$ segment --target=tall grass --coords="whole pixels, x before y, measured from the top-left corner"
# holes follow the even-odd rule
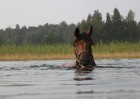
[[[0,60],[36,60],[57,59],[67,59],[74,58],[74,56],[73,47],[70,45],[63,45],[57,44],[59,45],[25,45],[21,46],[11,45],[6,45],[0,46]],[[124,43],[117,42],[113,42],[109,44],[98,44],[92,47],[94,56],[96,58],[140,58],[140,43],[134,43],[122,42]]]
[[[140,41],[139,43],[135,43],[121,42],[111,42],[113,43],[105,44],[97,44],[93,49],[95,54],[95,58],[140,58]]]
[[[4,46],[0,46],[0,60],[30,60],[34,59],[32,60],[38,59],[36,60],[41,59],[57,59],[72,58],[73,56],[73,50],[72,46],[68,45],[25,45],[21,46],[11,45],[2,45]]]
[[[123,53],[128,52],[126,53],[131,53],[135,52],[136,53],[140,52],[140,41],[139,43],[135,43],[121,42],[111,42],[113,43],[105,44],[97,44],[93,49],[95,53]]]
[[[11,45],[4,45],[0,47],[0,55],[7,55],[22,54],[31,54],[33,55],[38,54],[36,55],[40,54],[38,55],[42,54],[46,54],[50,55],[55,54],[66,54],[64,53],[69,54],[73,53],[71,52],[72,48],[70,45],[25,45],[21,46]]]

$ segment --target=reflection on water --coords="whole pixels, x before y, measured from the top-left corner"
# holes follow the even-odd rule
[[[74,80],[78,81],[89,80],[93,80],[92,75],[91,75],[93,70],[81,70],[77,69],[75,73],[75,77]]]
[[[77,77],[73,79],[77,81],[89,80],[93,80],[92,77]]]
[[[66,99],[64,98],[71,99],[94,99],[92,98],[99,99],[139,99],[140,95],[140,59],[114,59],[116,60],[110,59],[99,59],[101,60],[96,60],[96,62],[98,66],[93,70],[89,71],[89,70],[84,71],[60,66],[63,64],[72,63],[75,61],[71,60],[63,60],[43,61],[0,61],[0,99]]]
[[[90,91],[79,91],[75,94],[93,94],[95,92],[92,90]]]
[[[87,87],[90,86],[92,87],[93,83],[89,83],[89,81],[93,81],[94,80],[92,75],[92,71],[94,70],[81,70],[77,69],[75,73],[75,76],[74,80],[77,81],[75,85],[76,85],[78,90],[76,92],[77,95],[81,95],[85,97],[83,98],[84,97],[80,97],[84,99],[85,98],[92,99],[93,97],[92,96],[94,92],[93,87],[92,89]]]

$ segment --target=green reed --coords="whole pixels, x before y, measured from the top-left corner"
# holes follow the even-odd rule
[[[93,47],[94,52],[97,53],[127,53],[125,52],[129,53],[136,52],[134,53],[140,52],[140,41],[139,43],[135,43],[121,42],[111,42],[113,43],[105,44],[98,44]]]
[[[35,56],[40,57],[50,56],[49,57],[51,60],[51,56],[55,56],[56,55],[58,60],[59,57],[57,56],[65,56],[63,57],[67,56],[67,58],[72,58],[74,55],[73,47],[70,45],[57,44],[55,45],[25,45],[21,46],[13,45],[4,45],[0,46],[0,58],[4,59],[2,60],[6,60],[7,59],[1,57],[10,56],[11,58],[12,54],[13,56],[15,55],[21,57],[19,56],[23,57],[22,56],[30,55],[31,58],[29,59],[32,59],[31,55]],[[140,55],[140,42],[138,43],[119,42],[113,42],[108,44],[99,43],[101,44],[96,44],[96,45],[92,47],[94,53],[98,55],[98,54],[102,55],[108,53],[133,53],[137,54],[138,52]],[[140,56],[136,56],[139,57],[140,57]],[[43,58],[46,59],[48,58]],[[10,60],[10,58],[8,59]],[[16,60],[18,60],[17,58]],[[14,61],[14,58],[13,59]]]
[[[21,46],[11,45],[6,45],[0,46],[0,55],[7,55],[22,54],[30,54],[37,55],[42,54],[40,55],[45,54],[51,55],[56,54],[72,54],[73,50],[73,48],[69,45],[61,45],[57,44],[59,45],[25,45]]]

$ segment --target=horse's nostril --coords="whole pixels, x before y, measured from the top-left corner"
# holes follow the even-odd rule
[[[84,60],[85,61],[80,61],[80,64],[85,66],[88,65],[88,62]]]

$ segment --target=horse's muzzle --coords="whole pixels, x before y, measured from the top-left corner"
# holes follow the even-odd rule
[[[83,61],[79,61],[78,64],[78,68],[83,69],[93,69],[94,68],[92,60],[88,61],[90,60],[87,60]]]
[[[88,52],[84,50],[80,52],[76,55],[77,60],[77,64],[78,68],[86,69],[87,68],[94,68],[93,62],[94,64],[94,62],[92,54],[88,53]]]

